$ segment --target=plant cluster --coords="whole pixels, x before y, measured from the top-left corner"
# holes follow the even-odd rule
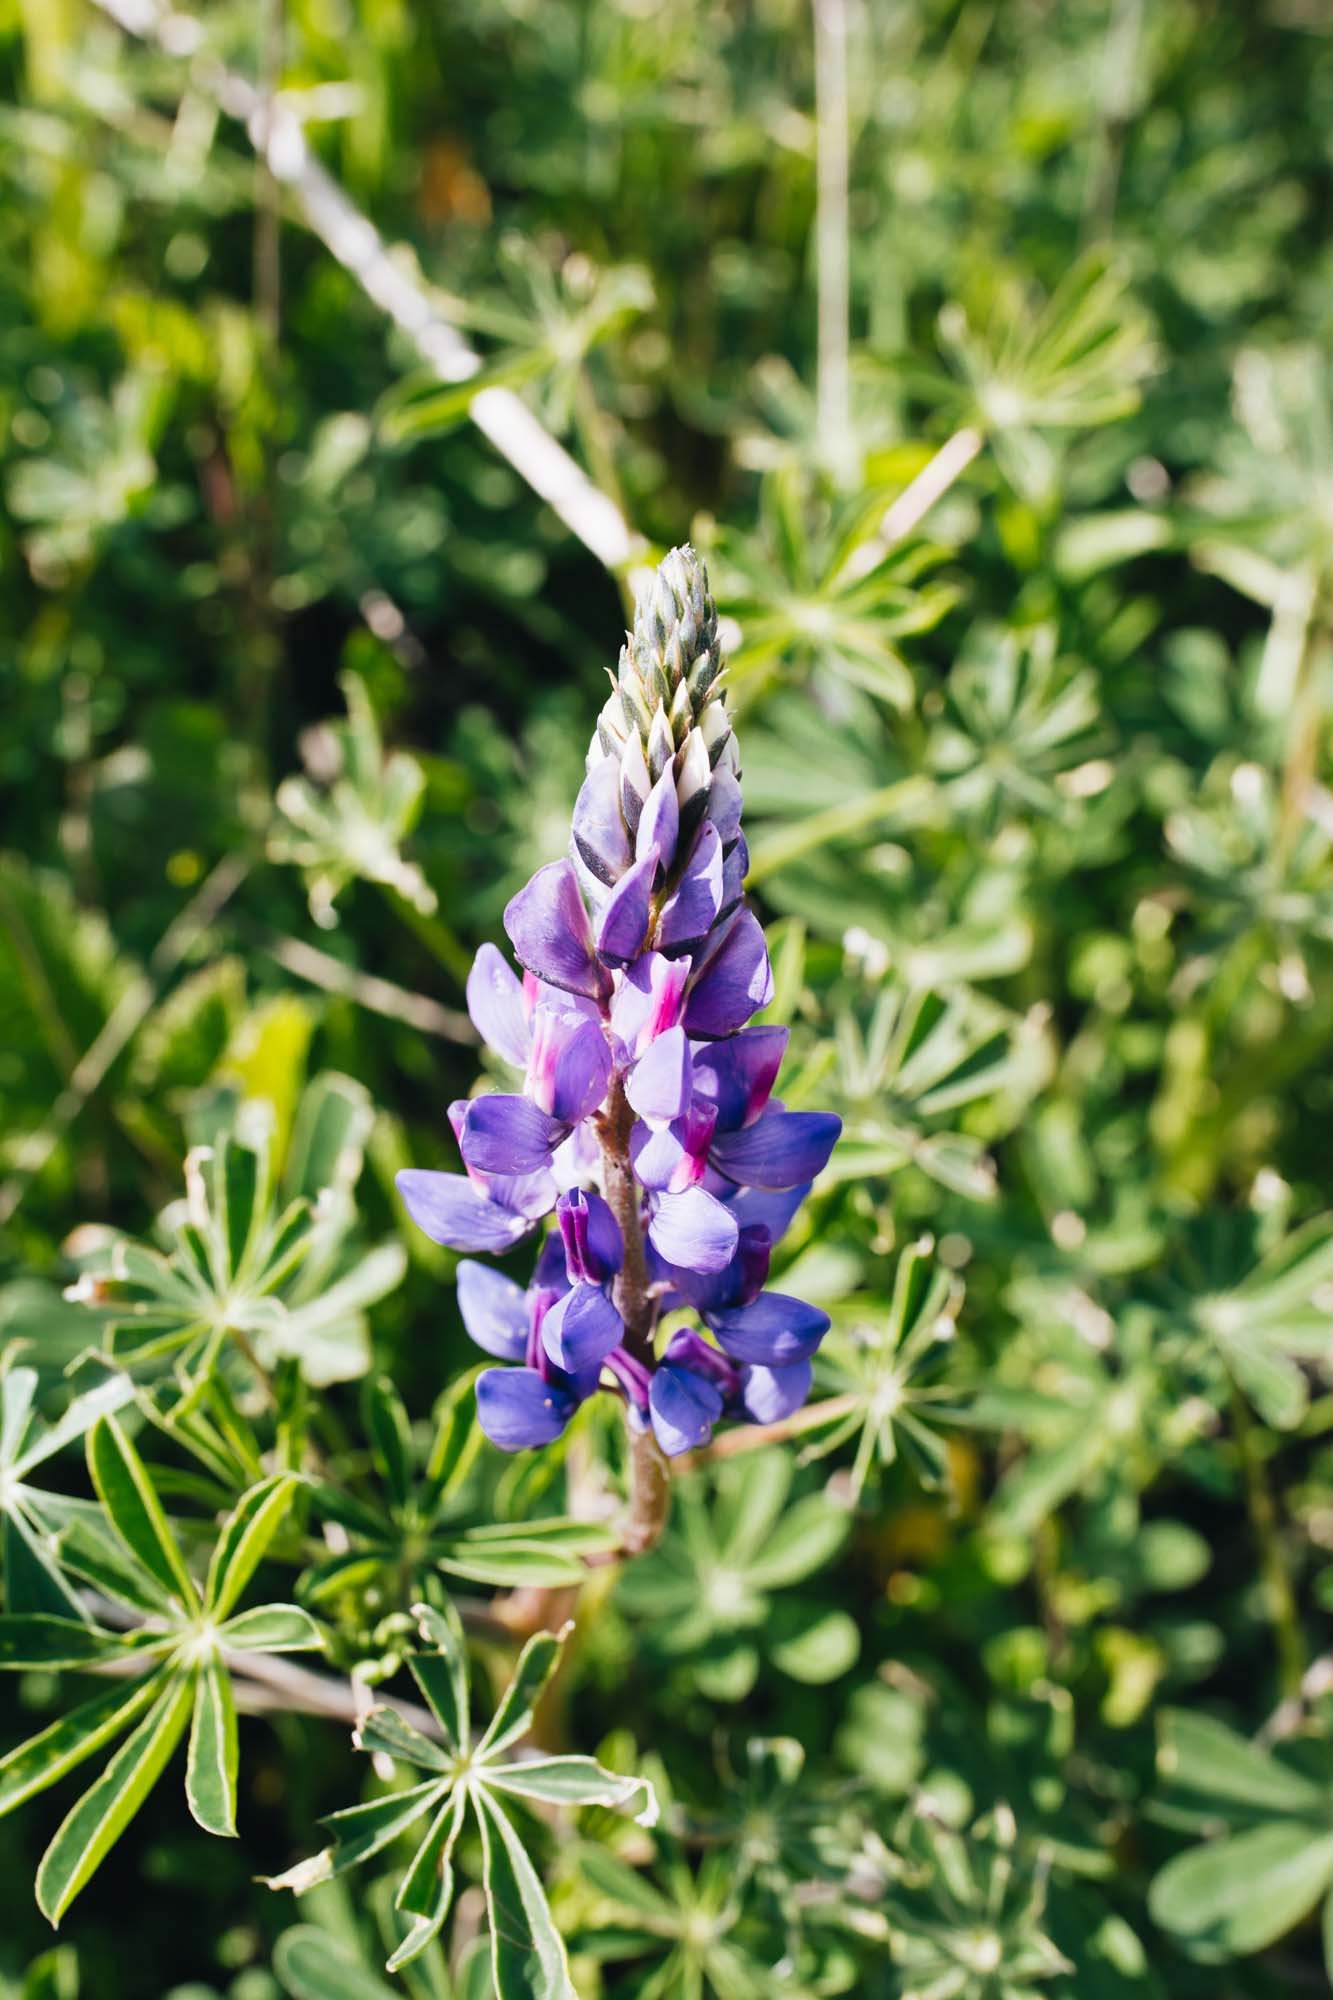
[[[0,1855],[8,1872],[0,2000],[832,2000],[1254,2000],[1326,1990],[1333,1970],[1333,1232],[1326,1139],[1333,1107],[1333,400],[1328,373],[1333,42],[1316,7],[967,0],[477,0],[468,8],[227,0],[206,8],[0,2],[0,814]]]

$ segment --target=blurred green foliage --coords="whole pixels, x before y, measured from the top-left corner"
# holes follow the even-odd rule
[[[521,1828],[586,1998],[849,1994],[917,2000],[1261,2000],[1325,1987],[1332,1607],[1333,634],[1333,35],[1317,4],[1234,0],[660,0],[220,0],[154,40],[150,7],[0,0],[0,1252],[6,1613],[83,1625],[89,1579],[129,1586],[90,1501],[82,1438],[135,1437],[187,1570],[243,1495],[304,1465],[313,1473],[264,1559],[295,1644],[324,1620],[327,1673],[404,1693],[415,1600],[458,1593],[496,1698],[515,1664],[512,1590],[578,1622],[536,1715],[536,1743],[656,1781],[656,1830],[584,1802],[523,1811]],[[649,546],[698,542],[725,620],[754,872],[791,1043],[784,1097],[838,1108],[848,1136],[783,1252],[782,1282],[834,1315],[808,1423],[787,1441],[691,1469],[664,1546],[619,1575],[600,1565],[615,1428],[595,1404],[537,1464],[477,1449],[448,1253],[400,1230],[393,1170],[453,1161],[444,1110],[475,1068],[461,981],[517,882],[563,849],[584,746],[621,634],[625,588],[483,433],[478,391],[515,392]],[[390,1848],[363,1899],[330,1881],[294,1908],[251,1880],[312,1850],[319,1816],[393,1792],[382,1743],[370,1780],[338,1723],[272,1702],[240,1720],[239,1845],[214,1843],[161,1784],[80,1900],[57,1949],[24,1887],[78,1792],[64,1784],[0,1826],[7,1896],[0,1988],[25,2000],[485,1998],[492,1978],[478,1935],[506,1894],[474,1830],[458,1836],[453,1927],[390,1981],[411,1844]],[[477,351],[475,375],[444,381],[257,162],[225,72],[264,86],[392,250],[390,267]],[[0,1754],[108,1692],[49,1650],[3,1690]],[[175,1656],[157,1670],[172,1728],[223,1691]],[[226,1820],[235,1768],[220,1728],[211,1821]],[[195,1225],[223,1234],[192,1275]]]

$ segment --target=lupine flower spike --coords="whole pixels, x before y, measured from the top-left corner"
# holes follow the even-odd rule
[[[472,1260],[458,1267],[459,1306],[473,1340],[504,1363],[478,1378],[478,1413],[487,1436],[509,1451],[551,1442],[587,1396],[609,1390],[624,1399],[632,1429],[671,1456],[705,1444],[723,1417],[765,1424],[789,1415],[809,1394],[812,1356],[830,1322],[819,1309],[765,1287],[770,1254],[835,1145],[841,1122],[831,1114],[786,1111],[772,1096],[787,1039],[785,1028],[747,1024],[773,997],[764,934],[741,894],[747,867],[737,746],[724,698],[716,616],[702,560],[687,546],[670,552],[638,602],[611,695],[600,715],[573,815],[570,856],[542,867],[507,906],[504,923],[523,976],[489,943],[479,949],[466,989],[470,1014],[484,1040],[521,1078],[521,1087],[454,1103],[449,1113],[465,1172],[403,1171],[397,1181],[411,1217],[435,1241],[465,1252],[504,1253],[555,1213],[527,1290]],[[698,1320],[659,1344],[659,1321],[684,1310]]]

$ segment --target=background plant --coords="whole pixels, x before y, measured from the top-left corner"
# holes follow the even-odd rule
[[[1250,1997],[1322,1988],[1328,1840],[1330,936],[1329,31],[1315,8],[857,0],[321,8],[231,0],[200,13],[0,1],[0,677],[0,1512],[5,1516],[0,1850],[10,1883],[0,1987],[17,1995],[485,1996],[494,1981],[480,1820],[458,1833],[449,1919],[399,1973],[411,1837],[293,1902],[254,1885],[315,1851],[321,1818],[351,1809],[389,1825],[420,1767],[353,1729],[376,1705],[430,1735],[416,1606],[463,1629],[478,1715],[493,1715],[532,1634],[575,1623],[511,1768],[595,1755],[608,1796],[515,1803],[510,1820],[555,1929],[505,1992],[559,1990],[561,1936],[576,1992]],[[831,1316],[809,1404],[775,1435],[726,1432],[682,1471],[668,1537],[634,1564],[613,1561],[624,1471],[618,1413],[591,1399],[552,1447],[505,1461],[478,1437],[452,1254],[403,1226],[394,1173],[457,1166],[444,1109],[477,1075],[463,981],[519,885],[559,853],[638,574],[686,538],[709,560],[743,759],[752,902],[768,928],[787,1109],[835,1109],[846,1136],[775,1256],[770,1284]],[[90,1794],[100,1859],[53,1940],[25,1885]],[[241,1543],[245,1592],[211,1623],[199,1608]],[[647,1778],[661,1808],[652,1828],[624,1808]],[[236,1644],[240,1621],[301,1653]]]

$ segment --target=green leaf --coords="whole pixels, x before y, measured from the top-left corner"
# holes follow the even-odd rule
[[[408,1499],[412,1482],[412,1445],[409,1421],[403,1403],[387,1378],[380,1377],[366,1384],[362,1399],[363,1419],[370,1438],[374,1462],[394,1507],[402,1507]]]
[[[1156,1923],[1195,1944],[1239,1955],[1260,1950],[1282,1936],[1306,1915],[1333,1882],[1333,1833],[1316,1836],[1309,1824],[1295,1822],[1264,1825],[1200,1846],[1173,1859],[1155,1878],[1149,1891],[1149,1909]]]
[[[791,1622],[793,1627],[770,1645],[769,1652],[774,1664],[792,1678],[809,1685],[820,1685],[838,1678],[854,1664],[860,1652],[860,1630],[847,1612],[832,1610],[810,1614],[802,1610]]]
[[[483,1841],[483,1880],[491,1929],[492,1967],[498,2000],[579,2000],[570,1977],[564,1945],[554,1924],[543,1887],[512,1823],[482,1791],[475,1800]]]
[[[478,1755],[493,1755],[525,1734],[531,1725],[533,1709],[557,1661],[566,1635],[573,1628],[567,1624],[559,1634],[537,1633],[525,1644],[514,1672],[478,1748]]]
[[[1220,1721],[1199,1712],[1172,1709],[1162,1713],[1159,1728],[1158,1770],[1174,1787],[1194,1793],[1204,1799],[1244,1807],[1260,1813],[1306,1815],[1317,1814],[1324,1794],[1313,1781],[1280,1762],[1267,1751],[1239,1736]]]
[[[298,1480],[296,1474],[283,1473],[262,1482],[244,1494],[222,1528],[211,1558],[205,1592],[205,1605],[214,1620],[225,1619],[241,1595],[267,1549],[288,1508]]]
[[[616,1903],[648,1919],[651,1924],[672,1928],[678,1915],[675,1906],[647,1877],[601,1847],[588,1846],[580,1849],[578,1856],[580,1873],[586,1881]]]
[[[132,1379],[119,1373],[108,1376],[95,1387],[74,1399],[59,1419],[48,1428],[28,1437],[26,1449],[12,1468],[17,1476],[24,1477],[37,1465],[49,1459],[70,1443],[83,1436],[101,1415],[109,1415],[132,1400],[135,1388]]]
[[[849,1516],[819,1495],[811,1495],[788,1510],[765,1541],[760,1553],[751,1559],[747,1567],[747,1580],[758,1589],[765,1590],[797,1582],[825,1564],[839,1550],[849,1531]]]
[[[145,1707],[163,1685],[164,1673],[159,1669],[128,1685],[118,1682],[57,1718],[45,1729],[0,1758],[0,1814],[7,1813],[52,1784],[116,1736]]]
[[[522,1530],[512,1530],[512,1539],[492,1543],[474,1542],[465,1536],[446,1545],[452,1553],[435,1555],[435,1565],[443,1574],[502,1588],[523,1586],[550,1587],[581,1583],[587,1575],[586,1565],[579,1555],[524,1538]]]
[[[369,1710],[359,1722],[353,1736],[354,1746],[370,1755],[382,1754],[397,1762],[404,1762],[419,1769],[443,1771],[451,1768],[451,1758],[395,1709],[381,1704]]]
[[[273,1967],[279,1981],[292,2000],[401,2000],[398,1992],[358,1962],[343,1944],[314,1926],[299,1925],[281,1935],[274,1950]]]
[[[16,1507],[4,1517],[4,1577],[6,1609],[12,1613],[39,1613],[88,1622],[88,1614],[62,1576],[50,1538],[36,1534]]]
[[[396,1897],[394,1906],[416,1918],[413,1928],[388,1959],[387,1970],[396,1971],[415,1960],[438,1933],[448,1913],[453,1893],[452,1854],[466,1814],[467,1793],[460,1790],[442,1807],[418,1851]]]
[[[651,1785],[645,1780],[610,1772],[588,1755],[565,1755],[485,1768],[485,1783],[493,1789],[553,1804],[569,1806],[601,1805],[624,1806],[637,1798],[642,1802],[636,1817],[646,1826],[655,1823],[658,1806]]]
[[[271,1888],[294,1888],[298,1894],[322,1880],[356,1866],[381,1849],[416,1820],[434,1803],[441,1793],[441,1779],[434,1777],[414,1787],[325,1816],[323,1822],[335,1835],[336,1846],[307,1862],[302,1862],[282,1876],[267,1879]]]
[[[95,1488],[118,1534],[133,1554],[158,1581],[189,1610],[199,1609],[199,1598],[141,1460],[114,1417],[103,1417],[93,1426],[88,1439],[88,1464]]]
[[[63,1564],[73,1574],[107,1596],[151,1617],[175,1619],[180,1615],[174,1599],[111,1532],[105,1517],[99,1515],[94,1521],[78,1517],[60,1534],[58,1547]]]
[[[189,1718],[192,1695],[191,1678],[182,1676],[170,1683],[97,1780],[69,1812],[43,1856],[37,1872],[36,1899],[43,1913],[54,1927],[138,1811],[179,1742]]]
[[[443,1613],[421,1603],[413,1607],[421,1636],[435,1651],[410,1655],[407,1663],[421,1692],[439,1722],[448,1742],[459,1752],[467,1747],[470,1735],[470,1721],[467,1664],[462,1628],[452,1604]]]
[[[236,1615],[218,1628],[218,1637],[224,1647],[240,1651],[269,1652],[324,1651],[324,1638],[319,1628],[307,1612],[295,1605],[276,1603],[253,1608]]]
[[[127,1642],[121,1635],[103,1632],[81,1621],[40,1614],[0,1616],[0,1669],[11,1670],[42,1668],[75,1667],[125,1654]]]
[[[204,1830],[220,1836],[235,1836],[238,1747],[236,1708],[230,1678],[220,1660],[214,1656],[198,1669],[186,1773],[186,1795],[190,1813]]]

